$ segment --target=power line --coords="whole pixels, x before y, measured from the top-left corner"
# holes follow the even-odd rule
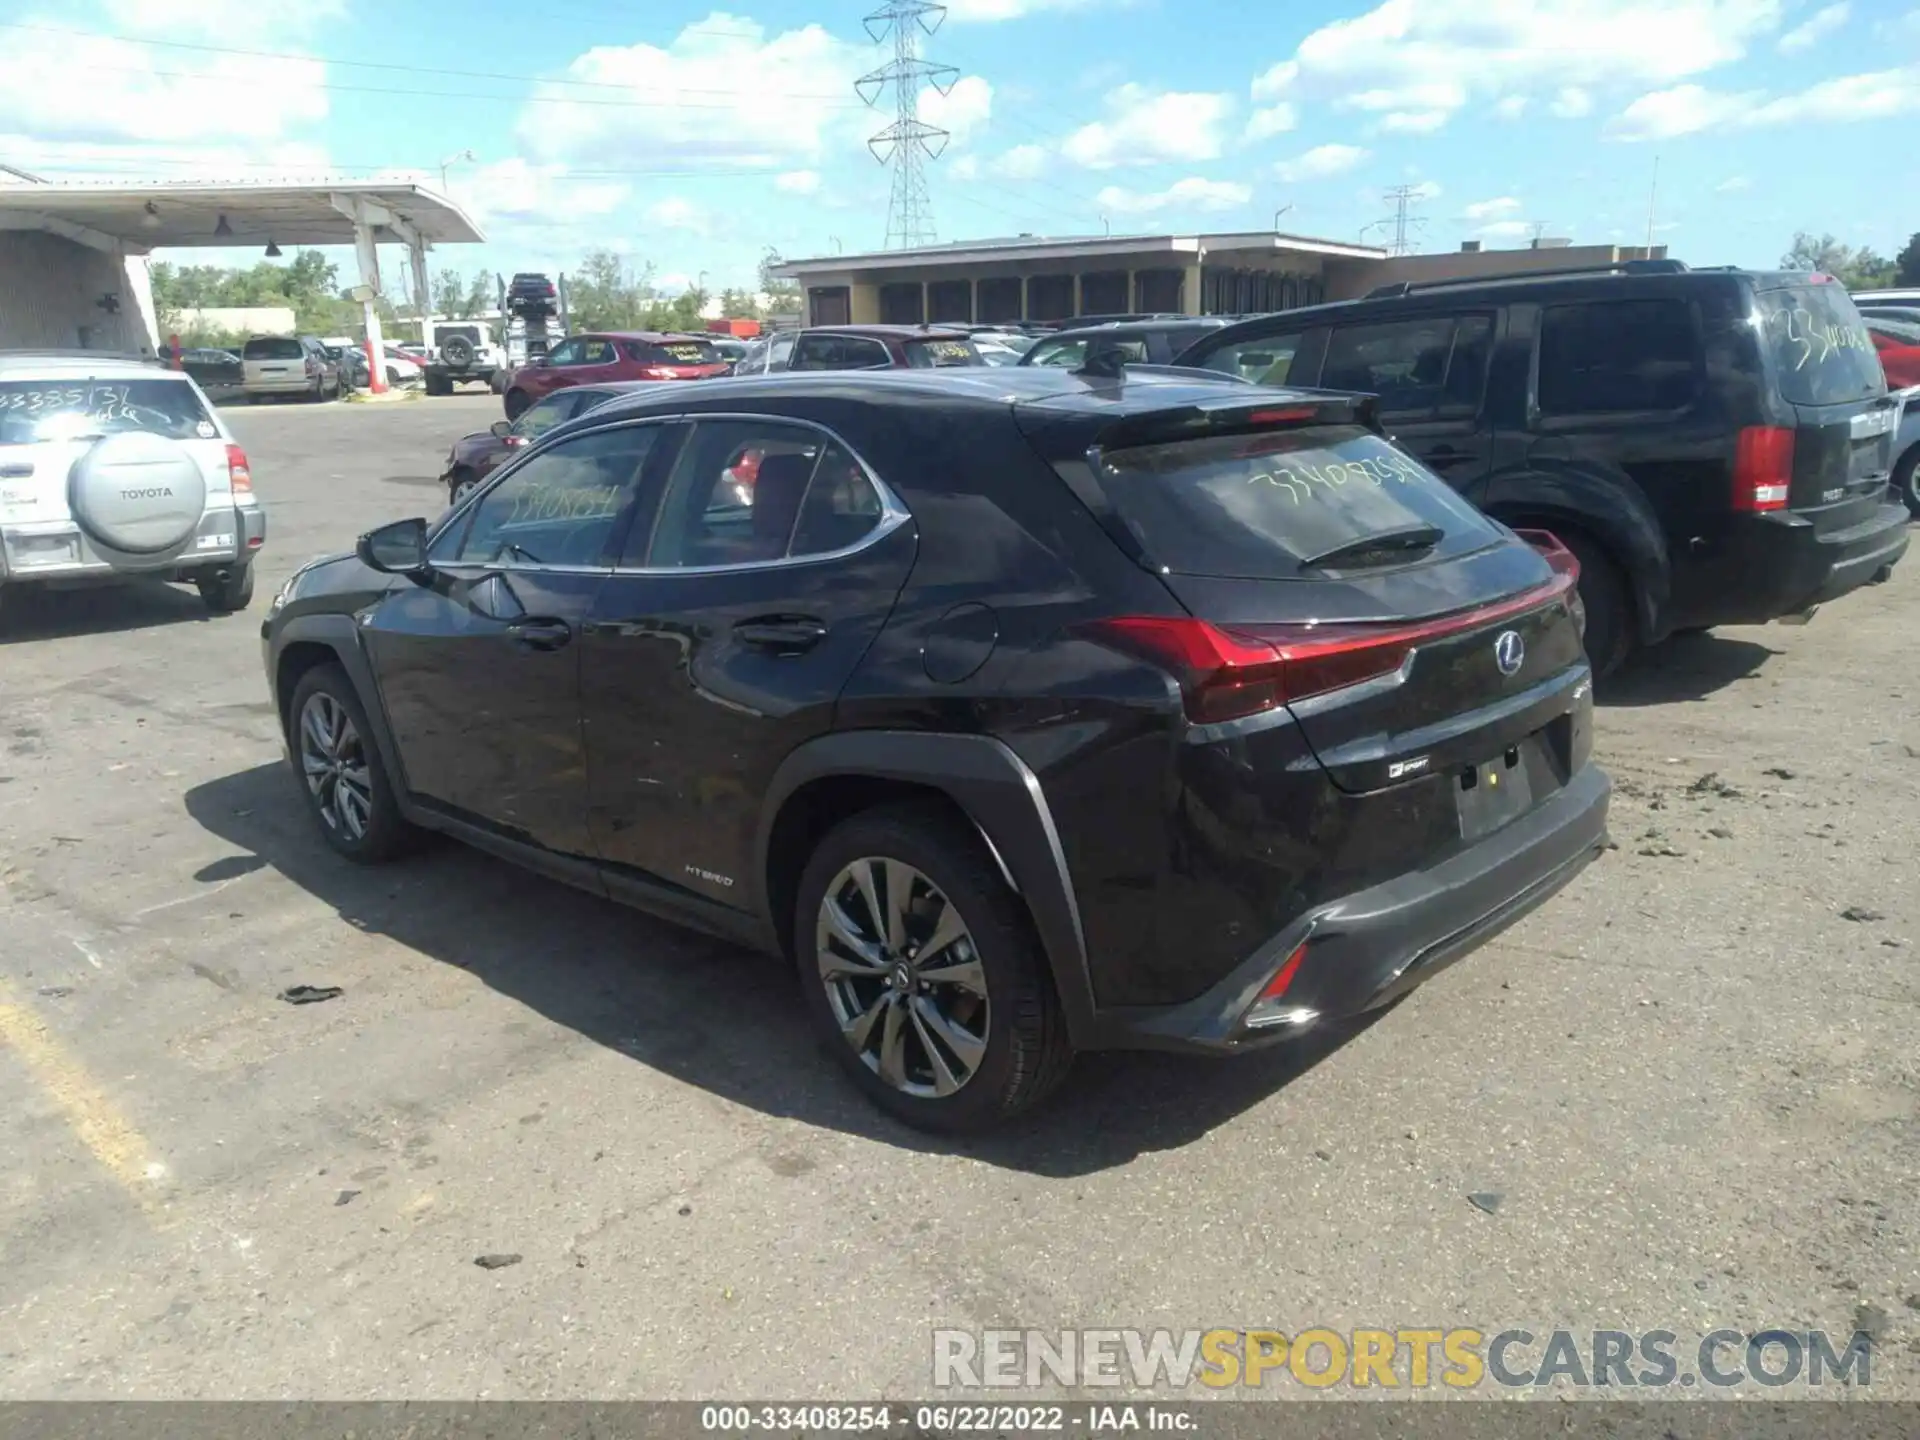
[[[951,136],[949,131],[920,120],[918,113],[919,88],[923,81],[942,95],[949,94],[960,75],[956,67],[931,63],[918,55],[918,35],[935,33],[946,14],[946,6],[928,0],[890,0],[864,19],[865,28],[877,43],[893,40],[894,59],[858,80],[854,88],[866,104],[875,106],[884,88],[893,87],[896,119],[869,139],[869,148],[877,160],[893,167],[885,246],[908,248],[933,244],[937,240],[922,162],[939,157]]]

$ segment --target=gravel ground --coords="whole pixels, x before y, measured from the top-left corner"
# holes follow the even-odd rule
[[[0,1394],[7,1398],[915,1397],[931,1393],[932,1327],[1387,1327],[1872,1330],[1876,1396],[1920,1397],[1920,1220],[1916,1216],[1920,902],[1910,895],[1920,763],[1910,642],[1920,562],[1799,627],[1725,631],[1666,646],[1603,695],[1598,757],[1616,778],[1615,850],[1552,904],[1370,1026],[1299,1052],[1224,1062],[1093,1056],[1045,1112],[1005,1135],[952,1147],[880,1120],[814,1050],[791,982],[770,964],[449,846],[376,873],[337,863],[311,834],[283,765],[260,669],[257,623],[285,574],[382,519],[435,511],[445,443],[499,413],[481,396],[393,405],[234,410],[273,526],[254,612],[212,620],[189,589],[111,591],[18,605],[0,633],[0,1146]],[[296,983],[342,987],[340,999],[296,1008],[275,997]]]

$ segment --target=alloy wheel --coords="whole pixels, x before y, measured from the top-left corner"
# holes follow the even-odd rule
[[[901,860],[864,856],[842,868],[827,888],[818,912],[815,947],[821,979],[836,1023],[859,1059],[888,1086],[915,1097],[944,1098],[957,1092],[971,1080],[984,1058],[991,1029],[986,976],[969,929],[958,909],[926,875]]]
[[[350,841],[360,841],[366,837],[372,814],[371,773],[361,737],[343,704],[331,694],[318,690],[307,699],[299,719],[299,748],[302,772],[324,825]]]

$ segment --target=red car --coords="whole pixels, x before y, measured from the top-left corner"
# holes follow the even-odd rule
[[[1870,332],[1881,361],[1889,389],[1898,390],[1920,385],[1920,345],[1906,343],[1898,336],[1870,327]]]
[[[574,386],[626,381],[662,381],[707,379],[727,373],[729,365],[706,336],[652,332],[601,332],[573,335],[553,346],[547,354],[513,371],[504,391],[505,413],[511,421],[535,401],[558,390]]]

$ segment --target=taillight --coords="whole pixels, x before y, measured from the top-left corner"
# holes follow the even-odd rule
[[[648,366],[641,371],[643,378],[655,380],[667,380],[676,378],[677,371],[671,367],[661,366]]]
[[[1316,1018],[1314,1010],[1301,1007],[1284,1007],[1284,999],[1306,956],[1309,945],[1303,942],[1292,953],[1259,994],[1244,1016],[1242,1022],[1247,1029],[1256,1029],[1281,1024],[1301,1024]]]
[[[1196,724],[1214,724],[1258,714],[1397,672],[1418,646],[1556,602],[1568,602],[1575,589],[1574,573],[1562,569],[1547,583],[1509,599],[1446,616],[1407,624],[1329,623],[1218,626],[1192,617],[1123,617],[1094,622],[1086,629],[1091,638],[1160,666],[1181,684],[1185,714]]]
[[[516,435],[509,435],[504,438],[504,445],[508,448],[519,448],[530,444],[528,437]]]
[[[1794,461],[1794,430],[1786,427],[1744,427],[1737,434],[1734,468],[1733,508],[1738,511],[1757,512],[1781,510],[1787,507]]]
[[[249,461],[243,449],[236,444],[230,443],[226,447],[230,488],[236,494],[252,494],[252,486]]]

